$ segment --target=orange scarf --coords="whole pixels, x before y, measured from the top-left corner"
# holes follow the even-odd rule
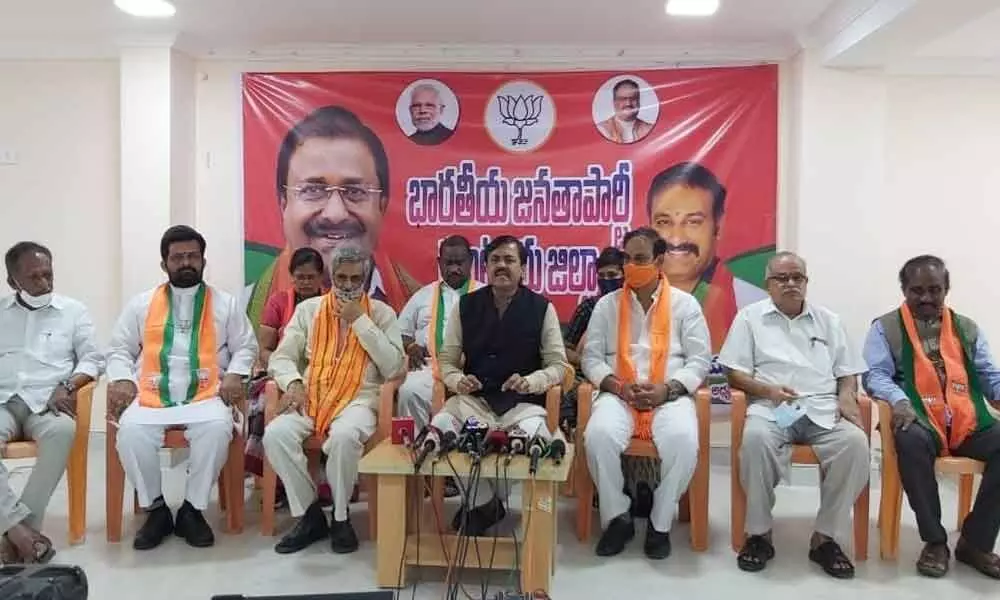
[[[170,368],[171,356],[176,334],[173,297],[169,285],[163,284],[153,294],[146,318],[142,342],[142,353],[139,379],[140,383],[139,398],[141,407],[160,408],[181,406],[215,397],[219,386],[219,373],[215,324],[213,308],[213,294],[205,284],[201,284],[194,298],[194,306],[191,337],[188,350],[189,384],[185,398],[170,397]]]
[[[651,308],[652,314],[649,333],[651,346],[650,369],[650,383],[661,384],[666,382],[666,365],[669,354],[671,319],[671,297],[669,284],[665,276],[660,275],[659,280],[659,295]],[[623,384],[628,385],[638,383],[636,370],[631,354],[632,290],[625,288],[619,296],[618,337],[616,353],[616,375]],[[634,437],[644,440],[652,440],[652,422],[655,411],[640,411],[633,409],[635,426]]]
[[[909,307],[904,302],[899,311],[906,334],[901,355],[904,389],[920,421],[937,435],[943,455],[959,447],[970,434],[993,423],[993,418],[988,412],[984,398],[979,388],[979,382],[970,380],[969,372],[975,372],[963,348],[962,334],[955,325],[951,309],[943,309],[939,346],[945,369],[945,382],[941,381],[938,371],[925,352]]]
[[[368,361],[368,357],[352,327],[347,326],[347,340],[339,340],[341,321],[336,314],[338,301],[332,293],[327,293],[323,298],[314,320],[310,356],[310,371],[307,385],[308,401],[308,415],[314,422],[316,432],[326,432],[331,422],[357,396]],[[363,296],[360,301],[364,314],[370,314],[371,307],[369,297]]]

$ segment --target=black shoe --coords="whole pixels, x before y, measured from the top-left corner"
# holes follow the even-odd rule
[[[506,515],[506,511],[500,499],[495,496],[487,503],[469,511],[466,518],[466,508],[464,504],[455,516],[452,523],[452,528],[457,532],[474,537],[483,536],[489,528],[503,520]],[[464,533],[462,529],[463,523],[465,526]]]
[[[329,535],[330,531],[327,521],[318,501],[308,507],[306,512],[298,520],[292,530],[284,536],[275,547],[275,551],[280,554],[288,554],[300,551]]]
[[[154,503],[155,508],[147,512],[146,521],[136,534],[133,544],[134,550],[150,550],[160,545],[175,530],[173,517],[169,508],[160,496]]]
[[[190,546],[200,548],[213,546],[215,541],[214,535],[211,529],[200,510],[194,508],[186,499],[178,511],[175,533],[178,537],[182,537]]]
[[[669,532],[660,532],[655,529],[650,521],[648,523],[644,546],[644,552],[649,559],[660,560],[665,559],[670,556],[672,550],[670,541]]]
[[[359,546],[359,542],[357,536],[349,519],[344,521],[338,521],[334,519],[331,524],[329,531],[331,544],[331,548],[334,553],[343,554],[351,553],[357,550]]]
[[[643,519],[648,519],[651,513],[653,502],[653,492],[648,483],[644,481],[641,481],[636,484],[635,498],[632,502],[631,509],[631,513],[634,518]]]
[[[628,542],[632,540],[635,534],[635,529],[631,516],[627,513],[623,513],[611,521],[606,529],[603,533],[596,547],[596,554],[599,556],[613,556],[622,552],[626,546]]]
[[[453,477],[446,477],[444,484],[444,494],[445,498],[451,498],[456,497],[460,495],[460,491],[458,486]]]

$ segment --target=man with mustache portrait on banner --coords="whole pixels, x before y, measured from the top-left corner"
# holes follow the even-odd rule
[[[338,106],[325,106],[314,111],[287,132],[279,149],[276,173],[276,188],[286,246],[251,287],[248,312],[253,323],[258,324],[264,305],[271,294],[290,288],[292,284],[288,268],[291,255],[297,248],[310,246],[326,257],[336,247],[354,247],[374,254],[376,264],[364,286],[371,297],[385,302],[398,310],[412,291],[420,287],[418,282],[385,255],[376,250],[390,196],[389,162],[385,149],[377,134],[349,110]],[[258,260],[262,257],[248,256],[248,260]]]

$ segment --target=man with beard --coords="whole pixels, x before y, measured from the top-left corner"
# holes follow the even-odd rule
[[[455,234],[447,238],[440,244],[438,265],[442,280],[424,286],[410,298],[399,317],[400,327],[407,358],[408,374],[399,389],[398,407],[400,415],[413,417],[418,431],[429,423],[434,379],[440,377],[438,355],[443,342],[449,316],[463,295],[482,287],[480,283],[471,279],[472,253],[468,239]]]
[[[40,244],[24,241],[11,246],[5,257],[8,284],[16,292],[0,300],[0,449],[7,442],[26,439],[36,442],[38,457],[20,494],[11,489],[8,470],[0,464],[0,564],[22,562],[48,562],[54,554],[51,541],[40,532],[46,508],[66,469],[76,431],[75,421],[77,391],[98,377],[104,367],[104,358],[96,343],[94,325],[86,307],[75,299],[53,293],[54,283],[51,251]]]
[[[258,345],[252,326],[234,297],[203,282],[206,243],[201,234],[186,225],[169,227],[160,241],[161,265],[170,282],[135,296],[126,306],[113,331],[108,356],[108,408],[110,417],[118,421],[117,448],[126,476],[137,490],[140,505],[148,517],[134,538],[135,550],[153,549],[174,532],[194,548],[214,545],[214,535],[202,513],[209,501],[211,490],[226,460],[234,426],[233,407],[244,395],[244,379],[249,375],[257,357]],[[185,500],[177,513],[176,523],[162,496],[159,453],[167,427],[183,426],[190,450]]]
[[[269,372],[283,392],[281,414],[266,426],[263,441],[266,456],[285,486],[292,515],[299,519],[295,526],[274,548],[280,554],[295,553],[328,536],[334,553],[350,553],[358,549],[358,539],[348,517],[348,506],[366,441],[376,430],[380,386],[403,371],[403,346],[395,314],[385,303],[367,297],[363,290],[372,268],[371,256],[360,249],[348,246],[334,249],[328,259],[333,287],[327,294],[301,302],[269,362]],[[322,451],[327,455],[326,472],[333,496],[333,522],[328,524],[317,497],[317,492],[303,448],[304,441],[316,432],[326,436]]]
[[[872,396],[892,404],[893,422],[882,424],[882,435],[894,435],[900,478],[917,522],[920,536],[925,545],[916,564],[919,573],[928,577],[943,577],[949,570],[948,532],[941,524],[941,506],[934,466],[936,457],[950,455],[980,460],[986,463],[973,511],[965,519],[955,549],[955,558],[989,577],[1000,580],[1000,557],[993,551],[1000,531],[1000,428],[988,402],[1000,398],[1000,373],[981,328],[971,319],[952,310],[944,301],[950,288],[949,273],[942,259],[924,254],[907,261],[898,274],[905,301],[899,308],[873,321],[865,343],[864,355],[870,369],[864,378],[864,385]]]
[[[489,284],[462,297],[450,317],[438,358],[443,383],[454,394],[431,420],[437,431],[458,433],[468,418],[473,417],[493,429],[508,430],[518,427],[530,436],[552,437],[546,426],[545,394],[547,390],[562,381],[568,367],[557,314],[550,301],[522,286],[523,269],[527,261],[527,250],[517,237],[502,235],[490,241],[485,251]],[[473,490],[466,484],[467,495],[452,524],[454,528],[472,536],[481,536],[507,514],[503,504],[509,492],[505,484],[483,481]]]
[[[667,243],[667,252],[663,267],[671,285],[691,294],[701,303],[711,334],[713,351],[717,352],[724,342],[728,328],[738,310],[733,287],[733,276],[716,255],[727,191],[710,170],[697,163],[683,162],[672,166],[656,175],[651,182],[647,197],[647,212],[651,225]]]
[[[277,159],[276,191],[282,218],[285,247],[253,286],[248,312],[253,323],[258,323],[267,298],[292,286],[289,270],[290,255],[299,247],[310,246],[326,257],[336,247],[354,247],[368,253],[375,252],[390,196],[389,163],[383,144],[376,134],[353,113],[339,106],[325,106],[314,111],[289,130],[280,147]],[[372,297],[386,302],[397,309],[402,306],[409,292],[419,287],[415,280],[385,255],[375,253],[376,265],[364,287]]]
[[[641,95],[638,83],[631,79],[624,79],[615,84],[612,91],[613,116],[606,120],[598,123],[598,129],[606,139],[619,144],[631,144],[639,141],[648,135],[654,126],[638,117],[641,107]]]
[[[745,571],[762,571],[774,556],[771,534],[775,486],[790,467],[790,454],[793,444],[809,444],[818,458],[823,475],[820,487],[821,502],[810,544],[809,558],[831,576],[842,579],[854,577],[854,566],[834,538],[837,532],[847,530],[851,509],[869,479],[870,457],[868,441],[862,427],[857,396],[857,375],[866,371],[863,361],[849,345],[846,331],[837,314],[805,300],[808,277],[805,262],[792,252],[779,252],[767,263],[766,274],[769,298],[745,307],[737,315],[718,359],[727,369],[730,386],[745,392],[750,400],[742,438],[740,479],[746,494],[746,540],[738,555],[738,567]]]
[[[416,131],[409,136],[410,140],[420,145],[437,145],[449,139],[453,135],[454,131],[441,123],[441,117],[445,107],[441,99],[440,93],[436,87],[430,84],[420,84],[415,87],[411,93],[409,109],[411,120]]]

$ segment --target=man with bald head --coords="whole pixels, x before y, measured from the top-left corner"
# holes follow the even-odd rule
[[[955,312],[944,302],[950,287],[949,273],[941,258],[924,254],[906,261],[898,275],[904,298],[900,307],[874,320],[866,340],[863,354],[870,370],[862,381],[871,395],[892,405],[891,433],[894,437],[901,481],[916,519],[924,547],[916,564],[919,573],[929,577],[943,577],[949,569],[948,533],[941,524],[941,507],[934,467],[936,457],[951,455],[979,460],[986,463],[974,508],[964,521],[955,550],[956,559],[995,579],[1000,579],[1000,557],[993,552],[1000,529],[1000,428],[988,402],[1000,398],[1000,372],[983,332],[972,319]],[[888,423],[883,425],[882,435],[890,435]]]
[[[819,459],[822,472],[820,507],[810,545],[809,558],[834,578],[852,578],[855,568],[833,537],[847,527],[852,505],[869,480],[869,445],[861,425],[857,394],[857,376],[866,370],[859,354],[850,345],[840,318],[828,309],[806,301],[807,273],[804,260],[790,252],[778,252],[769,262],[765,271],[769,298],[745,307],[736,315],[718,360],[726,367],[730,385],[745,392],[750,400],[742,438],[740,478],[747,497],[746,541],[738,556],[738,566],[744,571],[761,571],[774,556],[771,534],[774,488],[789,467],[792,444],[809,444]]]
[[[445,106],[441,98],[441,94],[436,87],[430,84],[419,84],[411,91],[409,110],[412,123],[416,130],[408,139],[420,145],[437,145],[449,139],[454,131],[440,122]]]

